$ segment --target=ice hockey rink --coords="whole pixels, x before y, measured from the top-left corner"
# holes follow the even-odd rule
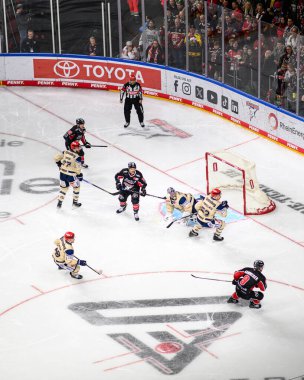
[[[4,380],[72,379],[149,380],[165,379],[169,375],[179,380],[225,380],[304,379],[304,195],[304,157],[214,115],[180,104],[144,97],[146,128],[141,129],[133,109],[130,128],[124,129],[123,105],[119,103],[118,93],[89,90],[26,88],[0,88],[0,156],[1,168],[0,221],[1,272],[0,279],[0,378]],[[56,209],[59,173],[52,157],[64,148],[63,134],[73,125],[78,117],[85,118],[88,142],[109,147],[86,149],[86,161],[90,168],[82,170],[86,180],[112,192],[116,191],[114,175],[133,160],[148,182],[147,193],[163,197],[169,185],[180,191],[197,194],[206,192],[205,151],[225,150],[240,154],[255,162],[260,184],[267,188],[278,208],[267,215],[245,217],[236,211],[224,190],[222,200],[227,199],[231,206],[223,242],[213,242],[213,230],[203,230],[198,238],[188,238],[190,227],[176,223],[167,229],[163,217],[163,200],[149,196],[140,199],[139,223],[134,220],[130,200],[126,212],[119,215],[115,212],[119,205],[118,198],[82,181],[80,195],[81,209],[72,209],[71,189],[67,195],[61,210]],[[238,305],[227,304],[226,299],[235,291],[231,283],[193,278],[192,275],[231,281],[234,270],[251,265],[255,259],[264,260],[268,286],[260,310],[250,309],[246,300]],[[61,237],[67,230],[76,233],[74,246],[76,256],[87,261],[90,266],[104,272],[100,276],[86,267],[81,267],[82,280],[72,279],[67,272],[57,270],[51,257],[55,239]]]

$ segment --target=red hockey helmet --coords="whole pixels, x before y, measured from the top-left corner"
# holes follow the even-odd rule
[[[72,150],[77,149],[75,148],[80,148],[80,145],[78,141],[73,141],[70,146]]]
[[[66,232],[64,236],[65,240],[71,240],[75,238],[75,234],[73,232],[67,231],[69,232]]]
[[[136,81],[136,78],[134,74],[131,74],[130,77],[130,81]]]
[[[216,196],[221,195],[221,190],[217,188],[216,188],[211,191],[211,195],[212,197]]]

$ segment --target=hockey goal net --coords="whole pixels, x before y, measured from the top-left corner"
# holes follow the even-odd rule
[[[238,200],[240,207],[245,215],[259,215],[268,213],[274,210],[276,207],[275,203],[260,189],[256,174],[255,163],[250,161],[239,155],[225,151],[220,151],[216,152],[206,152],[205,156],[206,162],[206,170],[207,194],[209,194],[213,188],[217,188],[229,190],[238,190],[239,195],[234,197],[232,192],[232,199]]]

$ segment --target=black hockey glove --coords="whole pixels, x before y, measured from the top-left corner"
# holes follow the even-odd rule
[[[86,264],[87,264],[85,260],[79,260],[78,263],[80,266],[86,266]]]
[[[85,145],[86,148],[91,148],[91,144],[88,142],[86,142]]]
[[[56,163],[59,169],[60,169],[62,165],[61,161],[57,161]]]
[[[232,282],[233,285],[237,285],[237,281],[234,279]]]
[[[223,207],[225,207],[227,210],[229,207],[228,202],[227,201],[223,201],[222,203]]]
[[[83,173],[81,173],[75,176],[80,180],[78,181],[81,181],[83,180]]]
[[[116,184],[116,189],[118,190],[122,190],[122,185],[120,181],[117,181]]]
[[[142,187],[140,195],[144,197],[146,196],[146,190],[147,189],[143,188]]]

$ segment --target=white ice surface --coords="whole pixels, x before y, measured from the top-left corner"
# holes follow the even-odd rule
[[[218,304],[109,309],[99,312],[107,317],[188,314],[224,312],[241,312],[241,317],[222,334],[221,338],[208,343],[174,378],[197,380],[263,379],[268,378],[290,379],[304,374],[304,208],[297,211],[290,207],[296,202],[304,204],[304,161],[302,156],[243,129],[221,118],[190,107],[150,98],[144,100],[146,128],[142,131],[133,110],[131,126],[123,130],[123,109],[119,102],[117,93],[66,89],[0,88],[0,144],[1,186],[11,184],[10,194],[0,194],[0,378],[4,380],[73,379],[119,379],[130,380],[166,378],[166,374],[113,339],[109,334],[130,334],[153,350],[160,342],[148,333],[156,331],[169,333],[186,346],[195,340],[188,331],[206,329],[212,325],[212,320],[157,323],[93,325],[68,308],[70,304],[102,302],[229,296],[234,288],[228,283],[195,279],[189,274],[226,280],[230,280],[235,270],[252,264],[255,259],[264,259],[268,287],[260,310],[249,309],[247,302],[242,305]],[[240,221],[228,224],[223,234],[225,240],[220,243],[212,242],[212,230],[203,230],[198,238],[188,239],[189,228],[176,224],[167,229],[160,211],[162,200],[147,196],[140,201],[140,222],[134,222],[130,201],[125,214],[116,215],[118,199],[83,182],[80,197],[83,207],[74,211],[71,206],[71,191],[67,195],[62,210],[56,211],[57,188],[37,186],[30,190],[54,190],[48,193],[33,194],[24,191],[24,183],[30,179],[45,178],[58,179],[58,170],[53,160],[54,153],[64,149],[63,136],[78,116],[86,120],[88,142],[110,147],[86,149],[85,154],[89,169],[83,171],[87,180],[110,191],[115,191],[114,174],[134,160],[148,182],[147,193],[164,196],[169,185],[183,192],[200,193],[206,190],[204,152],[226,149],[240,154],[255,162],[260,183],[291,199],[283,203],[278,202],[276,211],[265,216],[248,217]],[[78,281],[57,270],[51,258],[54,240],[70,230],[76,233],[75,253],[96,269],[103,269],[103,275],[99,276],[87,268],[82,268],[83,280]],[[192,135],[188,138],[181,138],[168,134],[148,122],[156,117]],[[13,172],[5,172],[5,160],[15,164]],[[166,360],[174,360],[176,353],[159,354]],[[23,142],[20,146],[7,145],[12,141]],[[177,360],[183,361],[187,355]]]

